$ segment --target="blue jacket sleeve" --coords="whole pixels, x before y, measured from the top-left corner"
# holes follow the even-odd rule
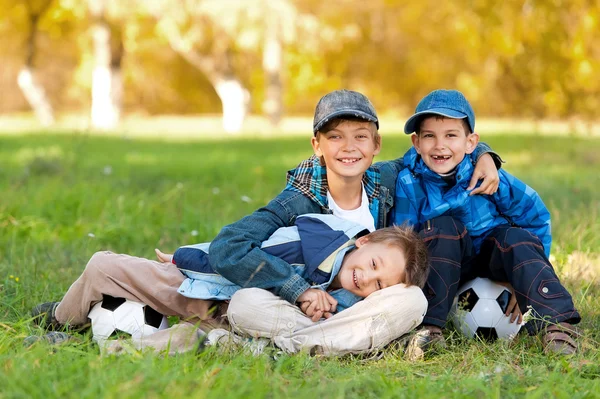
[[[550,213],[536,191],[505,171],[499,171],[500,177],[500,184],[498,190],[494,196],[497,208],[503,215],[508,216],[513,223],[520,227],[526,229],[537,236],[543,245],[546,256],[549,256],[552,242]]]
[[[174,263],[179,269],[205,273],[215,273],[209,262],[208,254],[205,249],[207,249],[210,243],[200,243],[202,244],[189,245],[178,248],[173,255],[172,263]]]
[[[261,248],[261,243],[270,237],[278,228],[292,225],[298,215],[308,213],[320,213],[320,207],[299,192],[285,190],[265,206],[238,221],[223,228],[211,244],[209,248],[209,257],[210,263],[216,272],[241,287],[254,287],[268,289],[291,303],[295,303],[298,297],[310,287],[307,281],[295,272],[291,265],[279,258],[264,252]]]
[[[411,181],[404,181],[407,177],[408,174],[401,173],[398,177],[396,185],[394,203],[394,207],[392,210],[392,215],[391,220],[394,225],[401,225],[406,223],[412,226],[417,226],[419,223],[419,215],[415,201],[409,194],[407,189],[406,184],[411,185],[415,183]]]

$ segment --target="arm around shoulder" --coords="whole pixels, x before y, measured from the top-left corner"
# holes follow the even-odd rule
[[[291,265],[279,258],[264,252],[261,248],[262,242],[268,239],[278,228],[292,225],[299,214],[320,212],[320,208],[301,193],[285,190],[265,206],[236,222],[224,227],[211,244],[209,250],[209,258],[213,269],[229,280],[245,288],[252,287],[268,289],[290,302],[295,303],[299,295],[310,288],[309,284],[296,273]]]
[[[485,154],[489,154],[494,161],[496,168],[499,170],[504,162],[501,157],[497,153],[493,151],[489,145],[483,142],[479,142],[476,147],[472,154],[472,159],[477,163],[481,157]]]

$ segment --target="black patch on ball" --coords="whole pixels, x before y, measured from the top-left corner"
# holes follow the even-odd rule
[[[108,338],[111,339],[131,339],[132,337],[133,336],[129,333],[115,328]]]
[[[163,318],[163,315],[158,312],[149,306],[145,305],[143,309],[144,309],[144,315],[145,323],[155,328],[159,328]]]
[[[478,327],[476,331],[476,335],[481,338],[487,341],[494,341],[499,338],[498,337],[496,330],[492,327],[493,328],[482,327]]]
[[[502,310],[502,313],[505,313],[508,307],[508,304],[510,300],[512,295],[508,290],[504,290],[496,299],[496,301]]]
[[[473,289],[469,287],[469,289],[459,294],[458,301],[458,307],[468,312],[472,311],[479,298]]]
[[[113,312],[120,306],[127,301],[126,300],[125,298],[116,298],[109,295],[103,294],[103,298],[101,306],[103,308]]]

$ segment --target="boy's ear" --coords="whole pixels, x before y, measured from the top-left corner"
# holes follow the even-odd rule
[[[381,149],[381,141],[382,139],[380,135],[379,134],[377,138],[375,141],[375,149],[373,153],[373,156],[375,156],[379,154]]]
[[[417,134],[415,133],[411,135],[411,139],[412,143],[416,150],[419,155],[420,153],[419,142],[419,138]]]
[[[479,141],[479,135],[476,133],[471,133],[467,138],[467,145],[466,152],[467,154],[471,154],[475,149]]]
[[[366,236],[362,236],[355,241],[355,244],[357,248],[359,248],[364,245],[369,241],[368,236],[369,235],[364,235]]]
[[[321,158],[322,155],[322,151],[321,151],[319,142],[316,137],[312,137],[311,140],[311,144],[313,148],[314,154]],[[319,134],[318,132],[317,134]]]

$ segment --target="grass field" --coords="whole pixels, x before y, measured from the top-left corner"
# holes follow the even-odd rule
[[[100,357],[97,347],[88,342],[54,349],[41,344],[25,350],[21,342],[26,335],[42,333],[29,323],[29,308],[43,301],[59,300],[95,251],[106,249],[151,258],[155,247],[170,251],[180,245],[210,240],[224,224],[230,223],[264,204],[283,188],[285,172],[311,153],[307,138],[213,140],[175,143],[75,135],[30,134],[0,137],[0,398],[59,397],[187,397],[210,398],[241,397],[296,397],[367,398],[427,397],[434,398],[482,397],[583,398],[600,397],[600,143],[600,139],[506,134],[492,134],[487,141],[507,162],[504,168],[536,188],[553,214],[553,256],[555,268],[572,294],[583,319],[580,325],[585,332],[581,353],[569,359],[544,355],[537,337],[520,336],[511,343],[499,342],[492,344],[468,341],[449,331],[447,351],[418,363],[404,362],[401,349],[391,348],[376,356],[330,359],[305,355],[287,356],[272,350],[255,358],[241,351],[218,352],[212,348],[202,353],[165,358],[147,352],[115,357]],[[401,156],[409,146],[408,137],[393,135],[385,137],[381,160]]]

